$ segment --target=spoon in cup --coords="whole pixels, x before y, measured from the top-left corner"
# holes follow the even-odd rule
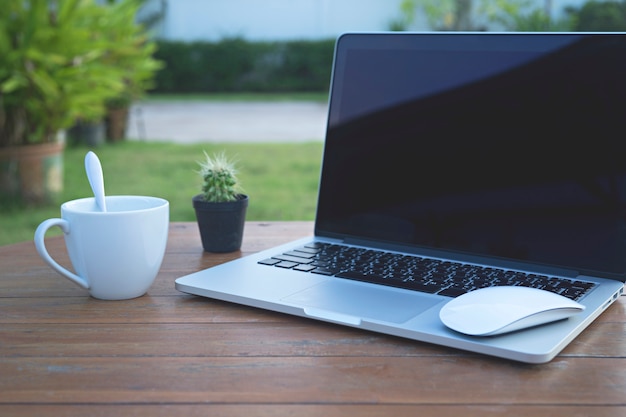
[[[89,182],[95,197],[96,204],[103,213],[107,211],[106,207],[104,185],[102,166],[99,159],[95,153],[89,150],[85,157],[85,168]]]

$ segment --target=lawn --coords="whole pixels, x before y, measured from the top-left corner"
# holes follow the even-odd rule
[[[237,162],[243,187],[250,198],[247,220],[314,220],[317,192],[323,144],[319,142],[284,144],[243,144],[239,143],[219,144],[208,143],[187,145],[130,141],[117,143],[104,145],[94,150],[100,158],[104,172],[106,193],[110,195],[152,195],[167,199],[170,203],[170,221],[196,221],[190,198],[200,192],[201,180],[197,173],[198,161],[203,158],[203,151],[210,153],[223,151]],[[32,239],[37,225],[47,218],[60,216],[59,204],[47,208],[0,207],[0,246]],[[64,154],[64,192],[59,202],[92,195],[84,170],[84,157],[89,149],[85,147],[67,147]],[[60,230],[49,234],[60,234]]]

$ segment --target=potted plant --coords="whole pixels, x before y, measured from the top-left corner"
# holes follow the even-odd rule
[[[64,131],[76,123],[85,125],[102,123],[108,108],[107,104],[123,95],[131,82],[134,86],[133,94],[145,87],[151,73],[158,65],[148,56],[154,51],[154,44],[148,41],[142,27],[135,23],[132,16],[142,4],[142,0],[121,0],[104,2],[93,0],[5,0],[0,9],[0,203],[18,201],[30,204],[53,202],[62,190]],[[127,61],[138,56],[143,64]],[[136,67],[138,75],[133,75],[130,67]]]
[[[203,181],[201,194],[196,195],[191,199],[195,210],[203,247],[205,251],[222,253],[235,251],[241,248],[246,212],[249,200],[248,196],[244,194],[237,177],[237,173],[234,162],[228,159],[223,152],[209,156],[205,151],[205,159],[199,163],[200,167],[199,173]]]
[[[124,87],[120,93],[106,100],[106,110],[105,123],[107,140],[114,142],[124,139],[126,135],[130,107],[132,103],[143,96],[147,90],[154,86],[154,79],[156,72],[164,66],[163,62],[157,60],[153,56],[157,48],[156,42],[149,39],[147,28],[144,24],[138,24],[137,17],[144,0],[107,0],[111,11],[110,16],[102,30],[108,40],[115,45],[104,57],[105,63],[121,70]]]
[[[107,8],[90,0],[5,0],[0,11],[0,202],[15,201],[38,204],[54,201],[62,189],[62,174],[63,132],[77,120],[94,120],[104,115],[106,100],[118,94],[124,88],[120,69],[103,64],[102,58],[111,46],[111,42],[103,37],[98,37],[95,28],[108,12]]]

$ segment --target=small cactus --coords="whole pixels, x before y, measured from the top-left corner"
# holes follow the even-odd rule
[[[234,162],[228,159],[224,153],[215,154],[211,157],[205,152],[205,160],[202,162],[198,162],[201,168],[198,172],[201,176],[203,180],[202,190],[203,200],[210,202],[231,202],[236,200],[241,191],[241,189],[236,175],[237,173]]]

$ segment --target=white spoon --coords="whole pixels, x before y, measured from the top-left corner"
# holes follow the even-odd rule
[[[95,153],[90,151],[86,154],[85,161],[85,168],[89,182],[95,197],[96,203],[102,212],[106,212],[105,193],[102,167],[99,159]]]

